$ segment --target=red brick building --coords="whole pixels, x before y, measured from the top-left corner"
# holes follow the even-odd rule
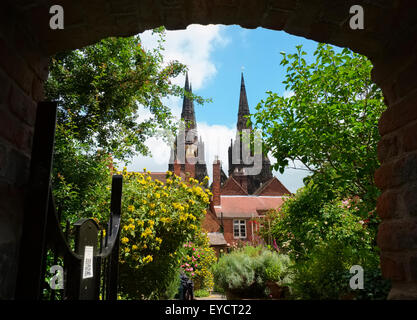
[[[279,208],[284,200],[290,193],[280,181],[275,177],[270,178],[267,182],[263,183],[253,194],[249,194],[247,189],[245,189],[245,183],[242,184],[236,181],[234,177],[230,176],[222,185],[221,180],[221,164],[219,160],[216,160],[213,165],[213,182],[212,186],[213,198],[205,220],[203,225],[206,230],[210,232],[218,232],[223,230],[224,237],[226,242],[231,245],[239,241],[257,243],[261,241],[257,235],[259,229],[259,225],[253,222],[257,218],[262,217],[268,209]]]

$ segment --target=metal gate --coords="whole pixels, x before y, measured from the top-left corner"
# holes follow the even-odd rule
[[[118,289],[118,265],[121,213],[122,175],[113,175],[112,181],[110,215],[105,234],[93,219],[81,219],[72,226],[67,222],[65,232],[61,229],[60,216],[56,211],[51,188],[51,174],[56,120],[57,102],[42,102],[38,104],[30,169],[30,175],[26,198],[20,250],[15,298],[37,300],[43,299],[84,300],[116,300]],[[46,280],[47,251],[57,270],[56,277],[52,280],[57,281],[57,286],[51,286]]]

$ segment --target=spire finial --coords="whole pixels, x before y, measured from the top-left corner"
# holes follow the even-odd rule
[[[241,85],[240,92],[239,105],[238,118],[237,127],[238,131],[240,131],[247,128],[246,124],[247,120],[245,117],[246,116],[250,115],[246,92],[244,79],[243,72],[241,74]]]
[[[185,90],[188,91],[189,91],[189,82],[188,75],[188,71],[186,71],[186,75],[185,86]]]
[[[188,128],[193,129],[197,128],[196,127],[196,122],[195,117],[194,106],[192,98],[190,98],[184,95],[183,102],[183,106],[181,116],[182,120],[183,118],[187,124]],[[184,90],[189,93],[191,92],[191,84],[189,80],[188,74],[188,70],[186,73],[186,77]]]

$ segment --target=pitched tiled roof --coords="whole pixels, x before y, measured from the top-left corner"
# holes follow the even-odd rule
[[[217,232],[212,232],[207,234],[208,236],[210,245],[214,246],[218,246],[227,245],[227,243],[224,237],[223,233]]]
[[[290,195],[292,193],[275,177],[272,178],[266,182],[255,191],[254,195],[276,196]]]
[[[256,217],[259,215],[259,212],[265,212],[265,210],[274,209],[279,208],[282,204],[284,202],[285,198],[278,196],[256,196],[252,195],[242,196],[233,196],[221,195],[221,205],[214,207],[217,217],[220,218],[223,212],[223,218],[249,218],[253,216]]]
[[[248,195],[248,194],[235,179],[231,176],[230,176],[222,187],[221,190],[221,195]]]

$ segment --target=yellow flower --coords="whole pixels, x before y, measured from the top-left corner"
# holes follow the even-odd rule
[[[162,239],[158,237],[156,237],[155,240],[156,241],[160,244],[161,242],[162,244]]]
[[[155,196],[158,200],[160,198],[160,194],[158,193],[156,193]]]
[[[129,239],[127,237],[123,237],[121,240],[121,242],[125,244],[125,243],[129,242]]]
[[[133,212],[135,209],[136,208],[132,205],[129,205],[128,207],[128,211]]]
[[[141,237],[145,237],[145,238],[151,235],[152,234],[152,230],[150,228],[146,228],[145,230],[141,235]]]
[[[161,222],[166,223],[170,222],[172,220],[170,218],[162,217],[160,220]]]
[[[143,226],[144,225],[144,221],[140,220],[137,220],[138,227],[139,226]]]
[[[132,245],[132,250],[137,250],[138,248],[138,246],[136,245]]]
[[[150,255],[147,256],[142,259],[142,260],[144,263],[148,263],[153,261],[153,257]]]
[[[146,200],[142,200],[142,202],[145,206],[147,203],[147,201]]]

